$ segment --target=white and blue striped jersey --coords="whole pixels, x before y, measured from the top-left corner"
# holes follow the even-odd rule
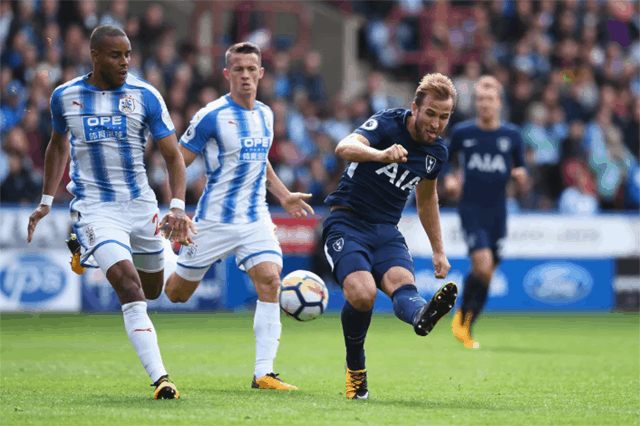
[[[184,147],[197,154],[202,154],[206,164],[207,184],[198,204],[194,220],[206,219],[210,221],[233,224],[253,223],[269,215],[266,199],[266,171],[269,151],[273,138],[273,111],[263,103],[256,101],[252,111],[240,106],[227,95],[210,103],[195,114],[180,142]]]
[[[128,201],[135,199],[154,201],[155,195],[148,182],[143,157],[147,138],[150,132],[156,140],[172,134],[175,130],[164,101],[158,91],[148,83],[129,74],[124,85],[115,89],[102,90],[87,83],[88,74],[70,81],[56,88],[51,98],[52,125],[56,131],[63,134],[69,132],[71,151],[70,182],[67,188],[75,197],[74,201],[85,200],[101,202]]]

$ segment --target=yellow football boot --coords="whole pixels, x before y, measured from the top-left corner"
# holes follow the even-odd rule
[[[154,394],[154,399],[179,399],[179,393],[176,387],[167,376],[163,376],[155,383],[151,385],[156,387]]]
[[[472,313],[468,312],[463,319],[461,310],[458,310],[453,320],[452,326],[452,330],[454,335],[466,348],[471,349],[475,349],[479,348],[479,343],[471,338],[470,331],[470,326],[472,317]]]
[[[80,262],[81,246],[79,241],[74,233],[72,233],[69,238],[66,242],[68,247],[72,254],[71,263],[70,261],[72,271],[79,275],[81,275],[85,272],[87,268],[83,267]]]
[[[270,373],[258,379],[254,376],[251,387],[255,389],[261,389],[284,390],[298,390],[297,387],[283,382],[278,378],[278,374]]]
[[[358,370],[352,371],[347,368],[346,373],[346,399],[369,399],[369,394],[367,380],[367,374],[366,370]]]

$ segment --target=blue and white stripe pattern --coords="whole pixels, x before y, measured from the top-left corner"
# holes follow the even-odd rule
[[[197,154],[203,154],[207,171],[207,184],[197,207],[195,220],[206,220],[223,223],[236,224],[252,223],[269,216],[266,200],[266,173],[268,154],[273,138],[273,113],[269,107],[257,100],[252,111],[239,105],[226,95],[209,104],[196,113],[180,142],[184,147]]]
[[[123,86],[104,91],[87,83],[88,75],[76,78],[56,88],[51,99],[51,107],[53,127],[59,133],[69,133],[71,149],[70,183],[67,188],[78,200],[83,199],[100,202],[127,201],[138,199],[153,201],[156,197],[149,185],[143,160],[145,145],[150,132],[156,140],[171,135],[175,130],[164,102],[158,91],[148,83],[129,74]]]

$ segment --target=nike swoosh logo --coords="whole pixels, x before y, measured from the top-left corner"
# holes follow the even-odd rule
[[[477,145],[477,141],[474,139],[468,139],[463,141],[463,146],[469,148],[467,147],[472,147],[476,145]]]

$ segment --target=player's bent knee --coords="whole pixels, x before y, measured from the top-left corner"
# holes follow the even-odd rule
[[[164,291],[170,301],[174,303],[186,303],[190,298],[201,281],[194,282],[186,280],[174,273],[167,281]]]
[[[373,279],[370,273],[363,271],[359,271],[351,274],[345,279],[343,286],[343,290],[345,297],[354,308],[363,312],[371,310],[373,308],[377,294],[377,288]]]
[[[351,300],[350,303],[355,309],[361,312],[366,312],[372,310],[374,306],[375,300],[375,298],[372,299],[367,297],[364,297],[360,298],[356,298],[355,300]]]
[[[170,301],[174,303],[185,303],[191,298],[191,293],[184,292],[177,288],[170,288],[165,288],[165,293]]]
[[[474,268],[473,271],[473,275],[474,275],[488,285],[491,280],[493,271],[492,268],[487,268],[484,267],[480,268]]]
[[[173,303],[185,303],[189,300],[191,295],[189,294],[185,294],[177,290],[169,291],[171,290],[165,290],[165,293],[170,301]]]

